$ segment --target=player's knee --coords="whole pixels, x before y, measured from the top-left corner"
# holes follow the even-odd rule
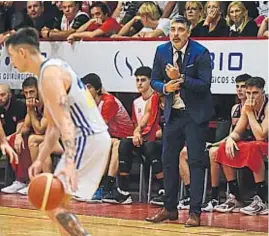
[[[130,154],[131,151],[132,153],[133,148],[133,144],[131,139],[122,139],[119,144],[119,149],[118,147],[119,154],[124,156]]]
[[[215,161],[217,152],[218,149],[214,147],[213,147],[209,149],[209,155],[210,163],[213,164],[217,161]]]
[[[162,164],[160,159],[154,159],[154,161],[153,159],[151,163],[152,165],[152,173],[155,175],[161,173],[163,169],[162,168]]]
[[[119,163],[119,172],[122,173],[130,173],[131,167],[131,162],[124,160],[120,160]]]
[[[38,145],[37,140],[37,136],[35,135],[30,135],[28,138],[28,143],[29,147],[37,146]]]

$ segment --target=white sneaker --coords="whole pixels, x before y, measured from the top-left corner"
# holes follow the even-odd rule
[[[177,206],[177,209],[180,210],[189,210],[190,208],[190,197],[185,197],[181,200],[180,200]]]
[[[26,187],[21,189],[18,191],[16,192],[23,195],[28,195],[28,186],[26,186]]]
[[[206,212],[213,212],[215,207],[219,205],[219,201],[215,199],[211,199],[211,200],[206,203],[207,204],[202,205],[201,210],[201,211]]]
[[[234,195],[230,193],[227,197],[226,201],[223,203],[214,207],[214,210],[218,212],[224,213],[233,212],[239,212],[241,207],[242,207],[242,204],[237,200],[236,199]]]
[[[20,190],[28,186],[24,183],[18,181],[14,181],[12,185],[6,187],[1,189],[1,192],[4,193],[12,194],[16,193]]]
[[[240,209],[240,213],[241,213],[253,216],[254,215],[264,215],[268,214],[268,205],[262,201],[262,199],[257,195],[255,195],[251,204],[245,207]]]
[[[73,196],[72,199],[73,199],[80,202],[86,202],[86,198],[84,198],[77,196]]]

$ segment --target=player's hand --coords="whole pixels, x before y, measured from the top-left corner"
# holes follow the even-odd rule
[[[77,177],[76,172],[75,165],[73,161],[74,160],[66,160],[65,168],[56,176],[59,177],[60,175],[64,175],[66,179],[66,182],[68,186],[72,191],[72,192],[76,192],[78,187],[77,186]]]
[[[20,154],[21,152],[21,148],[24,149],[25,149],[24,141],[21,134],[17,134],[15,138],[14,145],[14,147],[17,153]]]
[[[31,166],[30,166],[28,170],[28,174],[31,181],[36,175],[37,175],[41,173],[42,167],[42,163],[41,161],[37,159],[37,160],[33,162]]]
[[[244,105],[244,109],[247,115],[254,112],[254,108],[256,103],[255,104],[255,99],[251,98],[248,98],[245,103]]]
[[[26,106],[31,109],[32,109],[38,106],[39,105],[39,101],[35,98],[29,98],[27,99],[26,100]]]
[[[170,64],[167,64],[165,70],[167,75],[171,80],[175,80],[180,78],[180,74],[181,75],[179,71],[179,67],[178,66],[174,66]]]
[[[171,80],[167,83],[165,85],[165,92],[169,93],[174,92],[180,89],[180,86],[181,84],[179,79],[175,80]]]
[[[16,153],[8,143],[8,142],[5,141],[5,142],[0,145],[0,148],[3,155],[8,155],[9,159],[10,159],[10,163],[16,162],[14,163],[17,164],[19,163],[18,156]]]
[[[226,141],[225,148],[226,155],[232,159],[234,159],[235,155],[235,150],[239,151],[239,149],[235,141],[230,137],[228,137]]]
[[[142,135],[138,132],[135,132],[132,140],[134,145],[134,146],[139,147],[143,144],[143,139]]]

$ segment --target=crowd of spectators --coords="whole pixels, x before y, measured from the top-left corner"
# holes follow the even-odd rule
[[[169,32],[169,20],[175,16],[179,15],[183,15],[190,21],[192,26],[191,37],[268,37],[268,2],[260,1],[245,2],[197,1],[99,1],[29,1],[25,2],[11,1],[0,1],[0,43],[6,36],[22,27],[29,26],[35,27],[40,33],[40,37],[46,40],[67,40],[71,43],[77,40],[99,37],[110,37],[114,38],[129,37],[151,38],[162,37],[167,37]]]
[[[177,15],[184,15],[191,23],[191,37],[268,37],[268,2],[230,2],[210,1],[206,2],[194,1],[121,1],[117,2],[75,1],[54,1],[49,2],[35,1],[20,2],[14,1],[0,1],[0,43],[10,34],[20,28],[27,26],[35,27],[43,40],[66,40],[71,43],[77,40],[101,37],[121,38],[130,37],[146,38],[167,37],[170,29],[170,19]],[[163,124],[162,119],[163,101],[159,94],[155,93],[150,86],[151,67],[141,67],[135,72],[137,92],[141,95],[133,101],[131,117],[127,112],[121,101],[106,91],[102,84],[101,78],[96,74],[91,73],[85,76],[82,81],[92,95],[103,117],[109,128],[109,132],[113,139],[109,161],[107,168],[107,173],[104,177],[104,194],[97,196],[98,190],[92,199],[75,199],[81,201],[90,202],[98,200],[108,203],[129,204],[133,202],[129,187],[130,182],[129,177],[132,166],[133,159],[137,154],[144,157],[152,166],[152,171],[155,182],[158,186],[157,195],[151,199],[151,203],[157,205],[163,205],[165,195],[163,187],[163,174],[161,157],[162,145],[161,141]],[[12,97],[9,86],[0,85],[0,118],[9,141],[19,155],[21,161],[19,166],[11,166],[15,172],[15,180],[13,184],[2,189],[2,193],[16,193],[27,194],[28,175],[27,170],[31,162],[35,160],[38,152],[42,144],[47,123],[43,112],[43,108],[38,95],[37,82],[35,78],[30,77],[23,82],[23,91],[26,101],[24,105]],[[219,178],[218,174],[219,164],[216,164],[215,157],[218,147],[215,151],[210,143],[209,153],[211,165],[211,172],[217,169],[211,176],[212,180],[212,195],[210,201],[205,204],[204,211],[212,211],[220,204],[218,193]],[[189,194],[190,184],[186,148],[179,156],[181,165],[179,167],[180,173],[185,185],[186,193],[179,203],[178,210],[188,209],[190,200]],[[238,187],[233,176],[225,175],[232,194],[219,208],[219,212],[230,212],[239,206]],[[259,204],[263,206],[263,210],[256,214],[268,214],[268,207],[265,194],[264,163],[261,161],[261,177],[256,181]],[[260,78],[254,78],[255,85],[261,94],[260,99],[265,104],[260,110],[265,114],[260,124],[268,112],[267,107],[268,98],[264,96],[264,80]],[[245,79],[236,81],[238,99],[240,99],[243,106],[246,96],[246,84],[251,75]],[[51,172],[53,167],[49,156],[43,167],[43,172]],[[57,143],[52,152],[59,155],[63,152],[61,145]],[[241,213],[248,214],[255,214],[247,208]],[[119,172],[119,183],[116,185],[116,176]],[[233,109],[231,119],[240,117],[241,113],[235,118]],[[268,138],[264,137],[261,141],[268,142]],[[256,140],[255,134],[251,139]]]

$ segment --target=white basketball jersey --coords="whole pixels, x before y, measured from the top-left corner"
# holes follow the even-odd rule
[[[41,66],[40,77],[40,82],[42,79],[42,75],[45,69],[49,66],[58,66],[69,73],[72,80],[68,93],[68,100],[70,108],[71,117],[75,125],[75,129],[76,137],[87,136],[103,132],[107,130],[107,126],[104,121],[99,111],[93,98],[88,90],[70,66],[65,62],[59,59],[50,59],[43,62]]]

